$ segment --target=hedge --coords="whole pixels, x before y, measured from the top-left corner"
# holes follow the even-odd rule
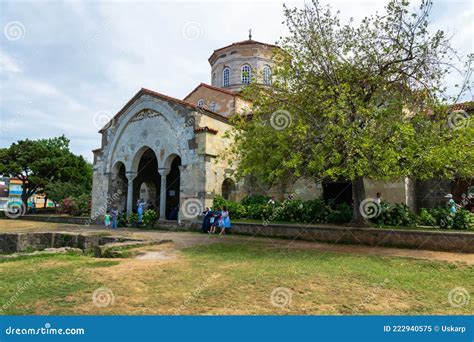
[[[232,219],[250,219],[261,220],[267,223],[274,221],[279,222],[344,224],[350,222],[353,214],[351,206],[345,203],[337,205],[331,204],[319,199],[304,201],[296,199],[280,201],[269,205],[269,197],[259,195],[257,196],[247,196],[240,202],[226,200],[219,195],[214,198],[213,208],[219,208],[226,207]],[[379,215],[369,220],[377,226],[400,226],[404,227],[427,226],[439,227],[447,229],[454,229],[465,230],[474,228],[474,215],[466,210],[460,208],[455,215],[450,213],[448,209],[440,208],[430,209],[422,208],[419,215],[415,215],[406,204],[392,204],[382,201]]]

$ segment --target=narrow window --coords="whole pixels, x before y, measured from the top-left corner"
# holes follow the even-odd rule
[[[270,67],[269,66],[265,66],[263,69],[263,81],[265,85],[271,85],[272,83],[272,71]]]
[[[246,84],[250,84],[251,76],[251,69],[249,65],[244,65],[242,66],[241,79],[241,83]]]
[[[203,99],[199,99],[197,103],[197,106],[201,108],[204,108],[204,101]]]
[[[226,67],[223,71],[223,87],[228,87],[230,84],[230,68]]]
[[[216,103],[215,102],[211,102],[209,107],[210,111],[211,111],[215,112],[216,107]]]

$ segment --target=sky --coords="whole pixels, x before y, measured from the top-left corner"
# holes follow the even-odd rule
[[[19,139],[36,139],[64,135],[70,139],[71,150],[92,162],[91,150],[100,147],[101,137],[98,131],[142,87],[182,99],[200,82],[210,83],[210,67],[207,61],[213,50],[248,38],[248,29],[252,28],[253,39],[273,44],[287,32],[283,23],[283,2],[279,1],[160,1],[0,1],[0,147],[7,147]],[[474,0],[455,1],[435,0],[431,22],[432,28],[446,30],[452,37],[452,46],[464,54],[474,52]],[[356,21],[377,11],[383,11],[384,1],[376,0],[333,1],[329,2],[335,10],[340,10],[342,19],[353,17]],[[284,2],[290,7],[301,7],[304,1]],[[446,82],[451,88],[459,76],[453,75]],[[473,94],[466,94],[462,100],[471,100]]]

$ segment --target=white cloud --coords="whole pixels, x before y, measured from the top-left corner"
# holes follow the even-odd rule
[[[13,57],[2,51],[0,51],[0,75],[1,73],[10,72],[17,73],[22,71],[16,60]]]
[[[254,40],[275,43],[284,33],[282,1],[190,1],[94,2],[78,1],[61,3],[44,1],[38,2],[19,2],[10,0],[2,2],[1,28],[11,20],[20,21],[25,27],[26,33],[22,40],[10,41],[1,36],[0,67],[1,96],[0,113],[2,123],[9,123],[9,130],[0,137],[0,146],[6,146],[18,139],[48,137],[64,134],[70,138],[73,151],[91,159],[91,150],[100,146],[100,137],[93,123],[94,114],[100,111],[117,112],[142,86],[182,99],[198,84],[210,81],[210,67],[207,60],[213,50],[236,41],[247,39],[248,29],[252,27]],[[474,22],[472,2],[467,0],[452,2],[435,2],[432,25],[456,33],[452,44],[466,52],[472,52],[474,32],[470,23]],[[337,0],[328,2],[336,9],[340,9],[343,20],[353,17],[357,19],[383,9],[384,1],[367,0],[359,1]],[[193,41],[183,36],[183,26],[189,22],[196,22],[202,30]],[[302,6],[304,1],[287,2],[288,7]]]

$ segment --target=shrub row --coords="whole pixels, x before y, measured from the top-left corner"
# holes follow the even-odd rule
[[[213,207],[221,207],[226,206],[230,214],[233,219],[239,219],[243,218],[261,220],[269,222],[274,221],[296,222],[309,223],[329,223],[340,224],[349,222],[352,217],[352,210],[350,206],[346,204],[334,205],[328,205],[323,200],[319,199],[304,201],[296,199],[277,202],[274,204],[268,204],[269,198],[264,196],[246,196],[240,203],[223,199],[221,196],[215,196]]]
[[[304,201],[296,199],[277,202],[273,204],[268,203],[270,197],[260,196],[247,196],[240,202],[226,200],[220,196],[216,196],[212,207],[221,207],[226,206],[232,219],[254,219],[266,222],[292,222],[342,224],[350,222],[353,214],[352,209],[348,204],[333,205],[319,199]],[[428,209],[422,208],[419,215],[415,215],[406,204],[390,204],[383,201],[377,216],[371,219],[374,224],[380,226],[401,226],[405,227],[424,226],[438,226],[442,228],[464,230],[473,228],[474,220],[474,215],[463,209],[458,210],[456,214],[452,214],[445,208]]]
[[[118,226],[121,227],[125,227],[129,226],[136,227],[138,226],[138,214],[136,213],[130,213],[127,217],[127,213],[123,213],[118,216]],[[149,209],[144,212],[142,219],[142,226],[151,227],[155,224],[158,219],[158,215],[155,210]]]

